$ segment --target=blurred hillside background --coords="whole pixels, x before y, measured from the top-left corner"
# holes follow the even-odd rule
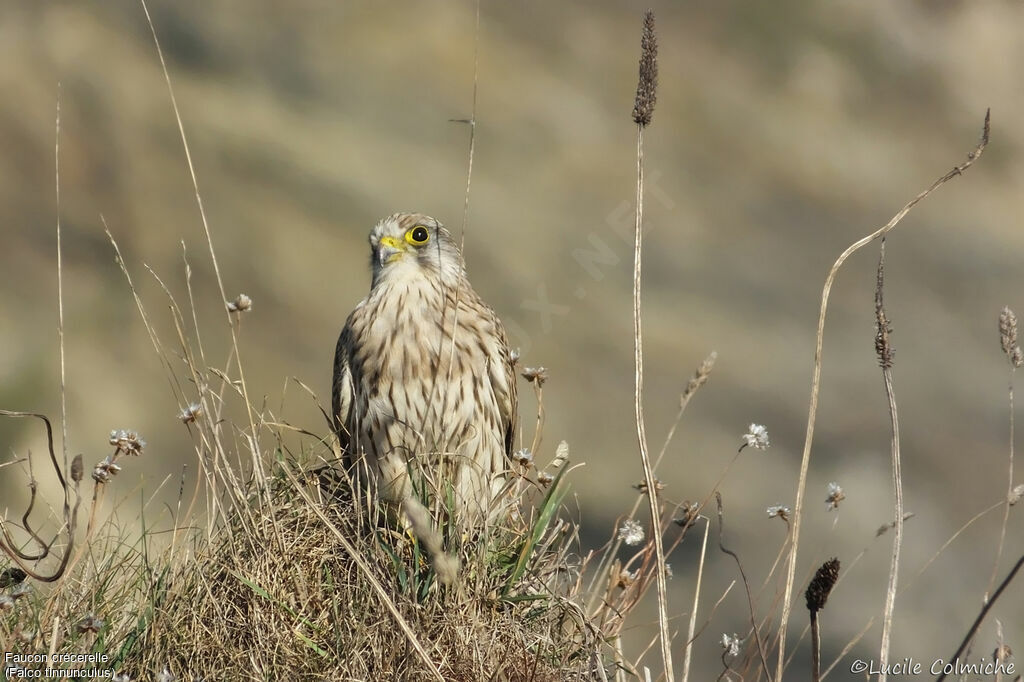
[[[1002,511],[979,520],[912,585],[920,566],[970,517],[1006,495],[1008,363],[998,347],[997,315],[1004,304],[1024,312],[1024,116],[1024,4],[1008,1],[955,2],[654,1],[660,46],[659,100],[647,139],[645,310],[647,428],[653,448],[660,447],[690,373],[712,349],[720,354],[710,381],[692,402],[659,474],[670,500],[704,499],[753,421],[769,427],[771,450],[745,452],[722,487],[727,509],[727,542],[759,585],[786,533],[782,523],[765,515],[767,505],[792,505],[807,415],[815,328],[823,279],[837,255],[963,158],[977,141],[986,107],[992,107],[992,142],[980,163],[918,207],[887,241],[886,303],[895,329],[895,389],[900,411],[908,521],[892,658],[948,656],[977,611],[991,571]],[[399,210],[424,211],[461,233],[469,135],[473,101],[475,4],[152,1],[151,11],[170,69],[228,295],[245,292],[255,301],[239,336],[251,395],[290,422],[322,433],[323,418],[294,384],[282,398],[286,377],[298,377],[327,401],[336,333],[369,286],[366,234],[378,218]],[[230,339],[168,93],[142,9],[135,3],[2,1],[0,26],[0,407],[59,414],[54,177],[54,114],[61,89],[61,187],[70,450],[91,464],[105,456],[110,428],[136,428],[150,441],[144,458],[128,463],[114,494],[139,499],[169,477],[162,499],[174,500],[184,462],[195,472],[191,441],[100,221],[104,215],[157,327],[170,345],[174,338],[165,297],[144,263],[185,303],[183,248],[188,255],[208,359],[223,367]],[[480,19],[476,151],[465,241],[470,279],[504,319],[525,365],[549,368],[542,463],[563,438],[582,467],[572,478],[589,548],[602,544],[636,497],[630,484],[641,480],[632,411],[631,219],[635,172],[635,128],[631,120],[643,5],[624,2],[483,2]],[[873,348],[876,245],[857,254],[839,275],[826,328],[821,398],[798,577],[833,554],[845,562],[872,547],[828,602],[825,661],[882,609],[891,536],[873,542],[874,530],[892,519],[888,417]],[[718,637],[746,629],[746,602],[736,588],[697,645],[695,662],[708,672],[720,667]],[[672,613],[688,611],[697,543],[691,538],[673,556]],[[3,461],[45,450],[35,423],[0,422]],[[1020,584],[996,610],[1012,647],[1024,650]],[[732,560],[716,551],[709,556],[708,608],[736,573]],[[24,496],[22,475],[5,467],[0,494],[10,517]],[[1000,576],[1023,549],[1021,511],[1014,508]],[[826,484],[834,479],[848,495],[837,513],[825,510]],[[854,652],[877,652],[878,624]],[[652,624],[633,633],[637,648],[656,631]],[[534,405],[526,399],[522,416],[529,437]],[[991,621],[977,651],[995,646]],[[804,623],[801,598],[792,623]]]

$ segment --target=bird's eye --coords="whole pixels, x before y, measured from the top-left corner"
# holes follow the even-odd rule
[[[406,233],[406,240],[413,245],[424,245],[429,239],[429,232],[424,226],[420,225],[415,227]]]

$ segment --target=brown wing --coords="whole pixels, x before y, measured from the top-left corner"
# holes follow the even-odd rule
[[[505,451],[507,456],[511,456],[513,451],[517,426],[518,414],[517,382],[516,380],[515,363],[504,326],[493,310],[489,309],[502,350],[501,365],[504,375],[507,390],[498,393],[498,403],[505,440]]]
[[[350,418],[353,407],[353,395],[354,391],[350,363],[352,340],[352,330],[348,321],[339,336],[335,353],[332,386],[332,414],[333,426],[339,440],[340,448],[346,468],[352,466],[353,439],[347,428],[353,422]]]

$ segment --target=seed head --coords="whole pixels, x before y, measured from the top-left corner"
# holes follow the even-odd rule
[[[825,605],[830,593],[838,579],[840,566],[838,558],[832,558],[824,563],[817,571],[810,583],[805,593],[806,602],[808,610],[812,612],[820,611]]]
[[[536,383],[538,388],[542,387],[544,383],[548,378],[548,370],[544,367],[540,367],[534,368],[528,367],[523,370],[522,375],[526,380],[532,383]]]
[[[79,454],[74,457],[71,465],[70,472],[71,480],[78,484],[82,480],[83,472],[83,454]]]
[[[178,416],[178,417],[182,422],[186,424],[195,422],[197,418],[201,417],[203,413],[202,407],[200,403],[192,403],[185,407]]]
[[[116,463],[111,456],[108,456],[96,465],[92,473],[92,478],[98,483],[107,483],[114,476],[121,471],[121,466]]]
[[[251,310],[253,303],[251,298],[244,293],[240,293],[234,301],[226,302],[226,305],[229,312],[234,313],[241,313]]]
[[[767,507],[766,512],[769,518],[773,518],[778,517],[787,521],[791,512],[790,507],[779,505]]]
[[[751,423],[748,428],[748,433],[743,435],[745,442],[741,447],[750,447],[763,450],[767,449],[770,445],[769,436],[766,427],[762,425]]]
[[[524,448],[512,453],[512,459],[518,464],[527,468],[533,464],[533,456],[529,449]]]
[[[681,406],[685,404],[694,393],[707,382],[717,357],[717,352],[712,351],[704,361],[703,360],[689,381],[681,397]]]
[[[617,586],[622,589],[626,589],[633,585],[639,577],[640,573],[639,570],[631,572],[628,570],[623,568],[618,575]]]
[[[682,516],[673,520],[676,524],[685,529],[695,523],[701,506],[696,502],[684,501],[680,508]]]
[[[619,529],[618,538],[623,541],[626,545],[633,546],[640,544],[644,539],[645,533],[642,525],[633,519],[628,519],[623,522]]]
[[[140,437],[138,433],[133,430],[112,430],[110,434],[109,441],[110,445],[115,446],[115,453],[119,452],[128,455],[139,456],[146,445],[146,441]]]
[[[743,640],[735,633],[731,636],[725,633],[722,634],[721,645],[725,652],[725,656],[730,658],[738,656],[743,642]]]
[[[841,501],[846,497],[841,486],[834,482],[830,482],[828,485],[828,495],[825,501],[828,510],[832,511],[837,509]]]
[[[1008,307],[1004,307],[1000,314],[999,319],[1000,340],[1002,349],[1010,361],[1014,369],[1019,368],[1024,364],[1024,356],[1018,344],[1017,318],[1014,312]]]
[[[635,123],[642,127],[649,125],[651,121],[656,101],[657,81],[657,45],[654,14],[652,10],[647,10],[644,14],[641,44],[641,55],[639,65],[639,74],[633,112],[633,119]]]
[[[875,303],[876,323],[875,348],[881,369],[888,369],[892,368],[893,352],[889,338],[892,332],[892,328],[885,311],[883,300],[884,268],[884,254],[885,242],[883,237],[882,241],[876,279]]]

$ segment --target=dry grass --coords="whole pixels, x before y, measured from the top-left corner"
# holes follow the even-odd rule
[[[451,588],[442,587],[420,543],[399,531],[366,523],[363,512],[350,501],[325,503],[327,522],[298,494],[293,481],[281,475],[272,482],[271,507],[254,510],[252,526],[239,520],[223,529],[214,544],[197,547],[195,558],[179,568],[175,592],[141,641],[131,665],[137,674],[166,664],[189,675],[221,680],[239,674],[251,679],[436,679],[433,665],[445,680],[509,679],[514,680],[592,679],[598,645],[566,598],[566,574],[559,570],[565,559],[552,549],[535,554],[523,579],[506,595],[501,595],[517,545],[473,547],[487,553],[474,564],[468,550],[463,558],[472,568]],[[363,560],[358,563],[338,537],[340,531]],[[371,585],[367,569],[387,590],[379,595]],[[426,661],[414,653],[412,636],[424,649]],[[411,637],[394,623],[397,616],[411,627]],[[315,480],[306,484],[308,494],[320,492]],[[524,540],[514,534],[502,540]],[[472,581],[475,590],[461,589]]]

